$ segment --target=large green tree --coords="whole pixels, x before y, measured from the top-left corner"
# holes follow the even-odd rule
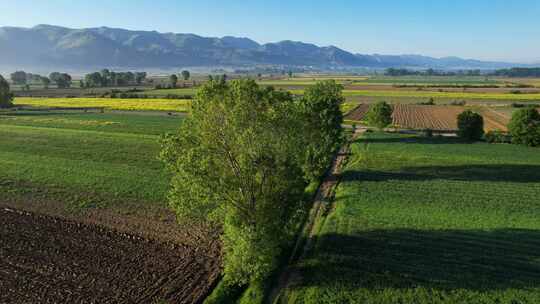
[[[181,73],[182,76],[185,81],[189,80],[190,76],[191,76],[189,71],[187,70],[183,70]]]
[[[10,87],[7,81],[0,74],[0,108],[8,108],[13,106],[13,105],[12,101],[13,97],[12,93],[10,91]]]
[[[71,86],[72,78],[69,74],[65,73],[54,72],[49,75],[49,79],[53,82],[55,82],[58,88],[68,88]]]
[[[531,108],[520,109],[513,114],[510,122],[508,126],[509,131],[512,136],[512,142],[518,144],[530,146],[540,146],[540,115],[537,109],[531,107]]]
[[[366,116],[367,123],[371,126],[382,129],[388,126],[392,123],[392,116],[393,110],[391,106],[385,102],[378,102],[370,107],[368,112]]]
[[[484,123],[483,118],[480,114],[467,110],[458,115],[457,119],[458,131],[457,133],[459,137],[469,140],[479,140],[483,137],[484,133]]]
[[[342,112],[340,106],[344,101],[342,94],[343,87],[332,80],[319,82],[312,86],[307,88],[304,95],[300,101],[300,110],[304,116],[306,140],[306,151],[304,169],[307,178],[311,180],[316,180],[322,176],[328,168],[335,153],[339,148],[342,142],[343,136],[342,128],[343,118]]]
[[[43,85],[45,89],[48,89],[51,81],[50,80],[48,77],[40,77],[40,80]]]
[[[204,221],[223,227],[224,271],[226,281],[232,284],[241,284],[260,279],[267,275],[276,267],[280,253],[292,235],[292,225],[300,207],[306,183],[302,169],[303,158],[302,151],[305,140],[302,136],[302,122],[298,113],[298,106],[290,93],[260,87],[252,80],[238,80],[227,82],[211,80],[201,88],[192,103],[191,115],[183,122],[178,133],[164,137],[161,157],[173,173],[170,205],[182,220]]]
[[[27,73],[23,71],[17,71],[13,73],[10,76],[13,83],[19,85],[25,85],[27,82]]]
[[[176,74],[172,74],[171,76],[170,74],[169,81],[172,88],[176,88],[178,81],[178,76]]]

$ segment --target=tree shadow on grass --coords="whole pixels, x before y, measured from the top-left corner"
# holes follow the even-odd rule
[[[433,145],[442,144],[473,144],[478,142],[470,141],[457,137],[429,137],[415,136],[405,137],[401,135],[387,135],[385,136],[370,136],[357,139],[356,143],[366,144],[367,143],[383,143],[392,143],[415,144],[435,144]]]
[[[471,165],[449,166],[432,166],[404,167],[398,172],[366,170],[359,171],[355,170],[348,170],[343,173],[341,177],[343,181],[362,181],[381,182],[393,180],[420,181],[424,181],[442,179],[460,181],[478,181],[501,182],[530,183],[535,183],[540,182],[540,165],[515,165],[503,164],[501,165]]]
[[[73,115],[90,114],[94,114],[97,112],[87,112],[81,111],[77,112],[57,111],[52,110],[50,111],[40,111],[34,110],[32,111],[15,111],[3,113],[0,113],[0,119],[4,118],[17,117],[24,117],[31,116],[29,117],[50,116],[64,116]]]
[[[454,230],[428,231],[399,229],[370,231],[354,235],[328,234],[320,237],[317,243],[316,252],[310,256],[298,267],[303,278],[299,286],[340,286],[348,289],[365,288],[369,289],[392,288],[403,289],[419,287],[447,290],[459,289],[480,291],[503,290],[510,288],[540,288],[540,230],[502,229],[490,231],[474,230]]]

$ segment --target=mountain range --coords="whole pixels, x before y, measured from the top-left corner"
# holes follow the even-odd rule
[[[50,25],[39,25],[31,28],[11,27],[0,27],[0,65],[5,66],[38,67],[61,67],[86,69],[95,67],[126,68],[152,68],[232,66],[237,67],[264,65],[271,65],[319,68],[323,69],[344,68],[383,68],[394,67],[448,69],[494,69],[526,65],[500,62],[491,62],[453,57],[438,58],[416,55],[367,55],[351,53],[334,46],[321,47],[312,44],[287,40],[275,43],[260,44],[250,39],[227,36],[222,38],[204,37],[193,34],[161,33],[154,31],[135,31],[105,27],[81,29],[74,29]]]

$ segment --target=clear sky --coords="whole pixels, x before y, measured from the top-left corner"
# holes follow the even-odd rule
[[[262,43],[284,40],[295,40],[324,45],[334,45],[353,52],[371,54],[421,54],[439,57],[446,56],[456,56],[489,60],[503,60],[517,62],[540,62],[540,0],[344,0],[140,0],[52,0],[44,1],[0,0],[0,26],[21,26],[28,27],[44,23],[78,28],[104,26],[167,32],[193,33],[205,36],[223,36],[228,35],[248,37]]]

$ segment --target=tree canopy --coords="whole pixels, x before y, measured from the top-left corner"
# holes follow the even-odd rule
[[[483,118],[480,114],[467,110],[458,115],[457,119],[458,131],[458,136],[465,139],[470,140],[479,140],[483,137],[484,133],[484,123]]]
[[[340,87],[330,82],[317,85],[302,99],[295,99],[290,93],[258,86],[254,80],[235,80],[227,82],[220,79],[210,81],[201,87],[192,103],[191,115],[184,121],[177,134],[164,136],[161,157],[173,173],[170,195],[170,205],[182,220],[204,221],[223,228],[225,282],[241,284],[260,279],[267,275],[277,266],[278,258],[286,244],[292,239],[294,224],[303,207],[304,188],[308,183],[306,170],[308,142],[314,140],[330,153],[338,147],[341,137],[341,112],[337,111],[342,100]],[[326,156],[316,164],[326,161],[329,167],[331,156]],[[315,143],[310,149],[320,146]],[[330,131],[330,126],[338,129]]]
[[[72,78],[69,74],[65,73],[54,72],[49,75],[49,79],[53,82],[59,87],[57,88],[69,88],[71,85]]]
[[[322,176],[326,171],[333,157],[334,153],[339,147],[342,142],[343,135],[341,126],[343,122],[343,115],[340,106],[344,101],[342,94],[343,87],[332,80],[320,82],[306,89],[304,95],[300,100],[301,111],[304,116],[306,135],[306,161],[304,168],[307,178],[311,180],[316,180]]]
[[[173,87],[173,88],[177,86],[178,80],[178,76],[175,74],[171,74],[173,75],[170,75],[169,79],[171,87]]]
[[[182,76],[185,81],[189,80],[191,75],[190,76],[190,72],[186,70],[183,70],[181,73]]]
[[[385,102],[379,102],[371,106],[366,116],[367,123],[371,126],[376,127],[382,129],[388,126],[392,123],[392,116],[393,110],[391,106]]]
[[[512,142],[518,144],[530,146],[540,146],[540,115],[537,109],[531,107],[522,109],[515,111],[510,122],[508,126],[509,131],[512,136]]]
[[[10,75],[10,77],[13,83],[19,85],[25,85],[27,82],[27,74],[23,71],[16,71]]]
[[[0,75],[0,108],[8,108],[13,106],[13,105],[12,101],[13,97],[12,93],[10,91],[10,87],[8,82]]]

